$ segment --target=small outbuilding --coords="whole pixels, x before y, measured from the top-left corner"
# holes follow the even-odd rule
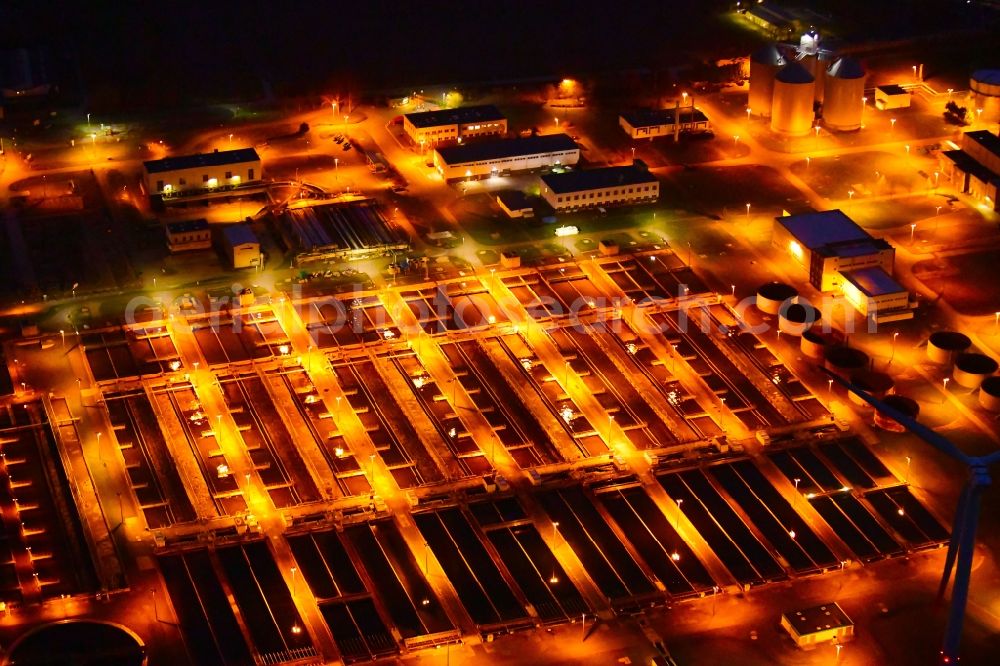
[[[228,225],[223,232],[224,247],[234,269],[257,267],[261,264],[261,258],[260,243],[252,229],[245,224]]]
[[[911,104],[911,96],[909,92],[897,84],[886,84],[888,85],[877,86],[875,92],[875,105],[878,110],[887,110],[901,108],[908,108]]]
[[[811,649],[824,642],[842,643],[854,639],[854,624],[837,603],[832,602],[799,610],[786,612],[782,615],[780,624],[789,634],[798,647],[805,649]]]
[[[510,218],[530,218],[534,217],[534,210],[528,198],[523,192],[514,190],[507,190],[496,193],[496,201],[503,212]]]

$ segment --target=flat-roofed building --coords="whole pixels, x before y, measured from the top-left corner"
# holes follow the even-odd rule
[[[845,297],[859,313],[879,323],[909,319],[913,317],[913,311],[909,307],[909,292],[881,267],[870,267],[856,270],[841,271],[844,279],[840,289]]]
[[[508,217],[513,218],[534,217],[534,209],[530,201],[525,193],[515,190],[505,190],[497,193],[496,198],[498,205],[501,209]]]
[[[204,219],[170,222],[165,225],[165,231],[168,248],[171,253],[208,249],[212,247],[211,232],[208,222]]]
[[[235,269],[255,267],[261,265],[261,253],[259,240],[248,224],[235,224],[226,226],[223,230],[223,244],[232,265]]]
[[[386,220],[376,202],[371,199],[287,209],[277,221],[278,229],[286,245],[296,251],[296,262],[300,264],[313,261],[351,261],[386,256],[409,249],[409,241],[405,234]]]
[[[553,173],[540,176],[542,198],[557,211],[570,211],[584,208],[614,206],[626,204],[655,202],[659,197],[659,183],[642,161],[636,160],[633,165],[608,167],[560,173]]]
[[[888,242],[871,236],[840,210],[831,210],[778,217],[773,228],[772,243],[779,248],[788,252],[791,257],[808,271],[810,284],[823,292],[839,291],[845,280],[841,272],[879,266],[891,275],[894,261],[894,249]]]
[[[651,139],[664,136],[672,136],[676,131],[683,132],[706,131],[710,130],[710,123],[702,111],[692,106],[660,109],[643,109],[622,113],[619,117],[619,124],[632,139]]]
[[[895,84],[888,84],[877,86],[875,92],[875,105],[878,110],[886,110],[900,108],[908,108],[911,104],[911,96],[909,92],[900,86]]]
[[[534,170],[561,165],[574,165],[579,161],[580,151],[576,143],[566,133],[496,140],[436,148],[433,157],[433,164],[446,181],[468,178],[481,178],[513,172]]]
[[[939,152],[939,165],[942,175],[958,190],[982,202],[992,210],[1000,210],[1000,137],[987,130],[964,132],[960,149]]]
[[[144,175],[147,192],[151,197],[159,197],[165,200],[177,197],[217,193],[224,194],[241,187],[256,184],[262,179],[261,159],[253,147],[164,158],[144,162]]]
[[[453,142],[461,138],[495,135],[504,135],[507,131],[507,120],[495,105],[480,105],[405,114],[403,118],[403,127],[405,132],[416,145],[433,145],[443,142]]]
[[[797,646],[804,649],[810,649],[821,643],[844,643],[854,638],[854,623],[836,602],[829,603],[794,611],[782,613],[780,624],[789,634]]]

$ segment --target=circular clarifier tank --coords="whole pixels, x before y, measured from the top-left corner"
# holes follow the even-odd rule
[[[957,354],[964,352],[971,346],[971,340],[964,334],[953,331],[938,331],[930,335],[927,346],[927,356],[933,363],[944,364],[950,363]]]
[[[821,359],[825,357],[826,351],[832,342],[829,337],[817,331],[809,329],[803,332],[800,341],[800,348],[803,354],[811,358],[817,359]]]
[[[853,385],[878,399],[882,399],[894,390],[894,381],[890,375],[884,373],[862,370],[851,374],[850,381]],[[852,402],[859,405],[867,405],[867,403],[852,391],[849,395]]]
[[[828,349],[825,361],[825,367],[829,370],[846,379],[852,375],[867,368],[869,363],[869,358],[866,353],[858,349],[840,346]]]
[[[92,621],[64,620],[33,629],[16,640],[10,649],[8,663],[20,666],[50,666],[54,664],[81,664],[106,666],[144,666],[147,662],[143,641],[133,632],[122,625]]]
[[[966,388],[973,389],[979,388],[986,378],[995,374],[998,368],[998,362],[991,357],[978,353],[967,353],[960,353],[956,358],[953,373],[953,377],[956,383]]]
[[[798,295],[797,289],[785,283],[779,282],[772,282],[763,285],[758,288],[756,295],[756,304],[759,310],[767,314],[777,315],[783,303],[795,299]]]
[[[896,394],[885,396],[883,403],[906,416],[915,419],[919,414],[920,409],[918,403],[914,400],[908,397]],[[874,417],[874,424],[879,427],[885,430],[895,432],[904,432],[905,428],[893,419],[876,410]]]
[[[979,401],[981,406],[986,409],[995,412],[1000,412],[1000,376],[993,376],[985,378],[980,386]]]
[[[808,329],[816,322],[820,320],[821,316],[820,312],[811,305],[804,303],[795,303],[784,306],[779,313],[779,330],[786,335],[799,336]]]

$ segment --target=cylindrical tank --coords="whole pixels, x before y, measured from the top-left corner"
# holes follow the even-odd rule
[[[961,353],[956,358],[953,373],[953,378],[957,384],[973,390],[979,387],[987,377],[994,375],[999,367],[997,361],[990,357],[979,353]]]
[[[861,128],[864,104],[865,71],[856,59],[844,57],[837,60],[827,71],[825,82],[825,95],[823,107],[824,124],[831,129],[841,131],[857,130]]]
[[[793,303],[785,306],[779,313],[779,330],[783,333],[794,336],[800,336],[816,322],[820,320],[821,314],[816,308],[806,303]]]
[[[864,391],[873,397],[881,399],[894,391],[894,381],[889,375],[884,373],[865,370],[861,370],[851,374],[850,378],[850,382],[858,388]],[[850,400],[856,404],[863,406],[868,404],[853,392],[850,392],[849,396]]]
[[[824,99],[826,74],[829,63],[829,59],[825,54],[819,53],[815,55],[803,57],[800,61],[803,66],[814,78],[815,84],[813,88],[813,98],[815,102],[823,103]]]
[[[915,419],[919,414],[920,409],[918,403],[911,398],[896,394],[885,397],[883,403],[907,416]],[[905,428],[896,421],[880,412],[876,411],[874,415],[874,424],[879,427],[885,430],[895,432],[904,432]]]
[[[958,354],[966,351],[971,345],[971,341],[966,335],[952,331],[938,331],[930,335],[927,346],[927,356],[930,361],[940,364],[948,364]]]
[[[817,359],[821,359],[825,357],[826,351],[830,344],[828,337],[814,330],[807,330],[802,333],[800,340],[800,349],[802,353],[811,358]]]
[[[768,118],[771,114],[771,109],[775,76],[785,64],[785,60],[775,44],[768,44],[763,46],[751,55],[749,68],[749,86],[748,107],[753,114]]]
[[[970,116],[974,121],[985,123],[993,123],[1000,122],[1000,69],[986,69],[974,71],[970,78],[970,104],[969,108]]]
[[[787,284],[779,282],[770,282],[759,287],[756,293],[756,304],[758,309],[767,314],[777,315],[782,304],[788,301],[795,299],[798,295],[797,289]]]
[[[995,412],[1000,412],[1000,377],[994,376],[985,379],[980,386],[979,401],[981,406],[986,409]]]
[[[775,75],[771,114],[771,131],[794,136],[806,135],[812,127],[814,116],[813,110],[815,79],[799,62],[791,62]]]
[[[826,368],[841,377],[847,379],[853,374],[867,368],[869,363],[869,357],[865,352],[854,348],[841,346],[828,349],[826,356],[825,365]]]

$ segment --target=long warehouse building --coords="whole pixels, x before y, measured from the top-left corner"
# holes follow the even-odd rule
[[[579,146],[566,134],[546,135],[490,141],[436,148],[433,157],[434,166],[446,181],[489,177],[513,172],[538,170],[546,167],[574,165],[580,160]]]
[[[540,175],[542,197],[555,211],[570,211],[584,208],[655,202],[659,195],[659,183],[641,160],[637,160],[630,166],[617,166]]]
[[[507,120],[495,105],[480,105],[404,114],[403,119],[403,128],[405,132],[416,145],[431,145],[443,142],[456,141],[461,138],[505,134],[507,130]]]
[[[213,193],[222,193],[257,183],[262,179],[262,165],[260,157],[253,147],[186,155],[147,161],[143,164],[146,189],[149,196],[165,198]]]

